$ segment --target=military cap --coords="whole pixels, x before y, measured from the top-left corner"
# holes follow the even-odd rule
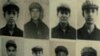
[[[7,41],[6,46],[7,50],[9,47],[14,47],[16,49],[17,48],[16,44],[14,40],[10,40],[8,41]]]
[[[57,7],[57,12],[65,13],[68,12],[70,13],[70,8],[67,4],[63,4]]]
[[[87,53],[90,54],[97,55],[97,53],[95,49],[91,47],[85,47],[84,49],[83,47],[81,54],[83,55]]]
[[[5,4],[4,4],[3,8],[3,12],[10,11],[17,11],[19,14],[19,8],[15,3],[9,2]]]
[[[29,9],[30,11],[35,8],[39,9],[41,12],[43,10],[42,6],[38,3],[36,2],[34,2],[29,5]]]
[[[57,48],[56,46],[55,52],[56,54],[60,52],[65,52],[68,56],[68,51],[66,47],[62,46],[58,46]]]
[[[83,3],[82,8],[82,10],[89,9],[97,9],[98,11],[98,6],[97,5],[92,2],[94,1],[87,0]]]
[[[37,47],[32,48],[32,52],[44,51],[43,50],[43,48],[37,46]]]

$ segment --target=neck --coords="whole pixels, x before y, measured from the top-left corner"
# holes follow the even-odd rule
[[[60,23],[61,27],[64,28],[69,24],[67,23]]]
[[[88,32],[90,32],[91,33],[94,29],[95,25],[93,24],[86,24],[86,25]]]
[[[7,26],[9,30],[13,30],[15,28],[15,24],[7,24]]]

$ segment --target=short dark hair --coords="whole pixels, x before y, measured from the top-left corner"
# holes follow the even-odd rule
[[[70,14],[70,8],[67,6],[62,5],[58,7],[57,8],[57,13],[60,12],[64,13],[69,12]]]
[[[92,2],[94,1],[87,0],[83,3],[82,7],[82,11],[86,10],[95,9],[98,11],[98,6],[97,5]]]
[[[17,12],[18,14],[19,12],[19,8],[16,4],[12,3],[8,3],[10,4],[6,4],[3,6],[3,10],[4,14],[6,12],[11,12],[12,10]]]
[[[9,47],[14,47],[16,50],[17,46],[14,40],[9,40],[8,42],[7,40],[6,47],[7,51]]]
[[[62,46],[59,46],[55,48],[55,53],[57,54],[62,51],[63,52],[65,52],[68,56],[68,51],[66,47]]]
[[[43,48],[39,47],[33,47],[32,50],[33,53],[35,53],[39,51],[42,51],[43,53]]]
[[[82,49],[81,56],[83,56],[88,53],[89,54],[93,54],[91,55],[97,56],[97,51],[92,47],[86,47]]]

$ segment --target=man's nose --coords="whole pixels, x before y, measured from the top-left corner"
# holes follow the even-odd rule
[[[10,14],[10,17],[13,18],[14,16],[14,14]]]
[[[92,12],[88,12],[89,17],[93,16],[92,15]]]

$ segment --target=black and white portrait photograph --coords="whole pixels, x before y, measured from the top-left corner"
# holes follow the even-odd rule
[[[100,42],[98,41],[87,41],[79,40],[78,42],[77,40],[76,49],[76,56],[99,56],[100,55],[99,51],[100,53],[100,44],[99,46]]]
[[[44,40],[36,39],[25,39],[24,42],[24,56],[51,56],[50,51],[50,44],[48,40]]]
[[[21,12],[22,8],[20,8],[21,6],[20,5],[22,4],[19,3],[20,1],[19,2],[15,0],[0,0],[0,35],[4,36],[8,36],[19,37],[23,37],[23,30],[22,29],[23,27],[21,23],[23,22],[20,22],[24,20],[21,20],[21,19],[20,15],[22,11]]]
[[[78,33],[77,37],[78,35],[78,39],[83,40],[100,40],[100,21],[99,23],[100,19],[99,20],[100,15],[99,17],[100,11],[100,7],[99,9],[100,5],[99,3],[100,1],[98,0],[82,0],[78,1],[81,3],[79,3],[80,5],[79,4],[77,8],[79,11],[78,10],[78,15],[77,19],[78,17],[77,24],[78,28],[77,35]]]
[[[72,41],[67,41],[61,40],[57,41],[59,40],[51,40],[50,43],[50,55],[53,56],[76,56],[76,42]]]
[[[48,22],[49,18],[49,0],[27,0],[24,2],[27,2],[26,7],[27,8],[26,15],[27,17],[26,22],[24,26],[25,37],[28,38],[41,39],[48,39],[49,37],[49,20]]]
[[[51,34],[51,38],[67,39],[76,39],[76,18],[77,20],[76,16],[78,16],[74,13],[76,13],[75,6],[76,8],[76,4],[73,4],[77,2],[76,0],[59,0],[61,1],[55,0],[50,0],[50,22]]]
[[[19,39],[15,38],[17,39],[11,38],[3,38],[0,40],[2,40],[1,44],[2,52],[1,51],[2,55],[3,56],[23,56],[24,54],[24,47],[23,42],[24,44],[23,39]]]

